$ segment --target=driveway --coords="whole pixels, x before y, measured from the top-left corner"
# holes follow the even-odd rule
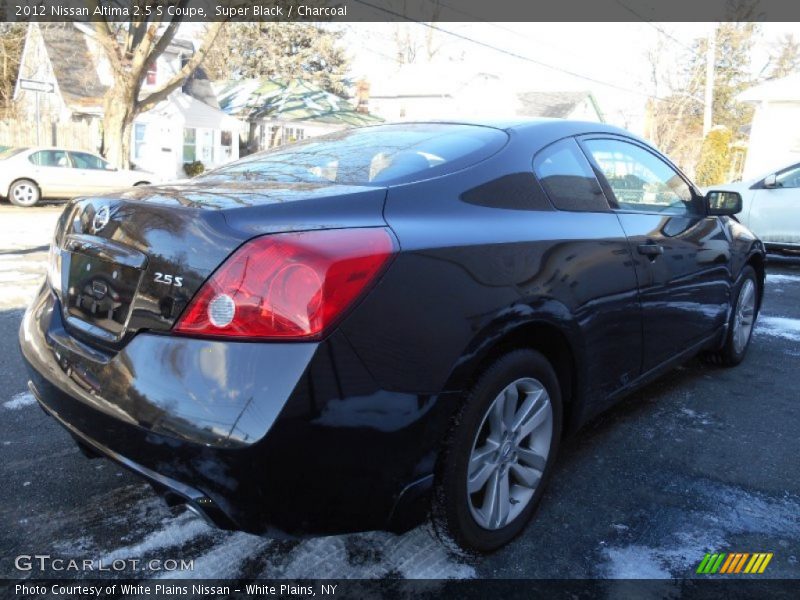
[[[0,505],[0,577],[19,577],[12,560],[19,554],[49,554],[53,557],[100,560],[106,565],[115,559],[193,559],[193,571],[182,576],[207,577],[367,578],[384,577],[433,578],[611,578],[690,578],[706,552],[774,552],[765,577],[800,578],[800,398],[797,374],[800,370],[800,260],[777,260],[770,263],[766,298],[747,360],[736,369],[712,368],[695,359],[633,396],[565,442],[554,477],[535,520],[514,544],[490,556],[468,558],[451,556],[423,526],[400,536],[372,533],[279,542],[245,534],[216,531],[188,511],[166,508],[146,484],[108,460],[86,460],[64,430],[43,414],[29,393],[16,339],[23,308],[40,283],[58,206],[19,210],[3,204],[0,209],[0,467],[4,501]],[[147,577],[171,574],[127,570],[105,576]],[[54,576],[71,576],[75,573],[47,573]]]

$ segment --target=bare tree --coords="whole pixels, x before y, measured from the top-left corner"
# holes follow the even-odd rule
[[[201,63],[217,36],[223,22],[216,22],[208,25],[199,45],[189,60],[170,78],[156,89],[142,96],[142,86],[148,70],[165,51],[175,37],[181,22],[181,17],[175,17],[172,21],[164,23],[152,22],[145,18],[138,18],[128,22],[112,23],[102,19],[93,22],[93,36],[103,50],[110,64],[113,82],[105,97],[103,123],[103,137],[102,152],[111,163],[121,167],[129,166],[129,151],[133,120],[141,113],[151,109],[164,100],[175,90],[179,88]],[[188,0],[181,0],[171,3],[182,8],[187,5]]]
[[[17,76],[19,69],[26,29],[25,24],[15,23],[0,23],[0,114],[3,118],[7,118],[14,112],[13,98]]]

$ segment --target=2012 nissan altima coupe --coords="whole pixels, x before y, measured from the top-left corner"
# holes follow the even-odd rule
[[[44,409],[70,432],[86,454],[107,456],[145,477],[171,503],[184,503],[219,527],[259,533],[323,534],[374,529],[404,531],[430,515],[439,534],[468,548],[487,551],[505,544],[523,529],[539,502],[562,436],[645,382],[701,351],[719,363],[735,365],[745,357],[764,288],[764,250],[761,242],[731,216],[742,206],[739,194],[710,192],[705,196],[654,148],[624,131],[596,123],[542,120],[502,123],[410,123],[351,130],[253,155],[185,183],[75,199],[63,211],[52,245],[48,279],[22,321],[19,342],[30,369],[31,389]]]

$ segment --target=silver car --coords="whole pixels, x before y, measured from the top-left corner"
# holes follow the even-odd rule
[[[104,159],[90,152],[53,148],[8,148],[0,153],[0,194],[17,206],[28,207],[33,206],[43,198],[68,198],[79,195],[104,192],[115,189],[156,182],[157,176],[147,171],[117,169]]]

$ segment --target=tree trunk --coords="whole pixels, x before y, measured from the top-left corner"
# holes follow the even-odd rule
[[[133,122],[137,115],[130,101],[131,96],[125,85],[110,89],[105,100],[105,108],[103,120],[103,154],[114,166],[125,169],[130,167],[130,145]]]

